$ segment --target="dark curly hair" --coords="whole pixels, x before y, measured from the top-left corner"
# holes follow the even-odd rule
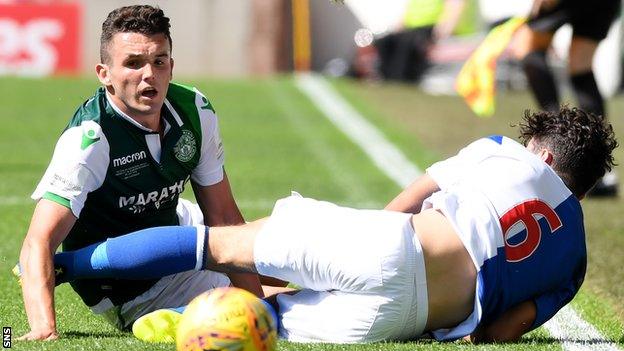
[[[568,188],[579,198],[585,195],[606,172],[611,170],[615,164],[612,152],[618,145],[611,124],[599,116],[579,109],[562,106],[558,112],[551,112],[543,111],[537,112],[525,111],[523,122],[519,124],[520,130],[520,138],[526,146],[531,139],[538,149],[546,149],[553,154],[553,161],[551,166],[562,179]]]
[[[110,63],[110,56],[108,50],[108,46],[113,37],[116,33],[129,32],[138,33],[146,35],[164,34],[167,38],[172,48],[172,41],[169,30],[170,26],[169,19],[160,8],[147,5],[136,5],[117,8],[109,13],[102,25],[102,31],[100,41],[100,58],[102,63]]]

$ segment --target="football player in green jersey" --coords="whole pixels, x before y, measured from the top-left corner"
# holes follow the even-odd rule
[[[23,299],[31,330],[20,338],[26,340],[49,340],[58,338],[54,304],[55,277],[52,258],[60,244],[64,250],[76,249],[146,227],[181,224],[175,208],[189,178],[204,219],[207,225],[230,225],[244,223],[243,218],[234,200],[223,166],[223,154],[216,115],[207,98],[195,89],[171,83],[173,66],[169,20],[160,9],[149,6],[127,6],[112,11],[103,24],[100,49],[101,63],[96,65],[97,77],[103,86],[77,110],[59,139],[49,166],[32,197],[38,201],[20,255]],[[228,277],[216,272],[185,272],[160,279],[144,280],[103,279],[72,282],[72,287],[95,313],[102,313],[119,329],[128,329],[137,318],[156,309],[185,305],[196,295],[208,289],[231,284],[245,288],[260,296],[262,292],[257,275],[232,274]],[[177,290],[184,284],[184,291]]]

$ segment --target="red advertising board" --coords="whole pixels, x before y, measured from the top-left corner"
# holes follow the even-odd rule
[[[39,76],[61,73],[78,73],[80,66],[81,42],[81,17],[82,13],[80,5],[76,3],[53,3],[49,4],[20,3],[16,4],[0,4],[0,74]]]

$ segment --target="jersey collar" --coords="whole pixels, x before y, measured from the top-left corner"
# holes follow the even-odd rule
[[[129,122],[133,125],[142,130],[149,133],[158,133],[146,127],[145,127],[132,118],[126,114],[117,106],[115,104],[110,97],[108,92],[106,90],[105,94],[108,102],[115,112],[121,117]],[[165,127],[163,135],[167,133],[171,128],[170,123],[164,118],[161,119],[164,121]],[[170,110],[175,112],[167,100],[165,98],[165,103]],[[174,117],[179,124],[181,123],[180,117],[175,113]]]

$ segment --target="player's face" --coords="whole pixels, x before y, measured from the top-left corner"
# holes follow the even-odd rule
[[[137,33],[116,33],[109,44],[108,51],[110,58],[109,63],[96,66],[99,79],[106,87],[114,103],[125,113],[134,118],[153,117],[159,117],[162,106],[168,89],[168,85],[172,78],[173,61],[170,55],[171,49],[167,38],[164,34],[148,35]]]

